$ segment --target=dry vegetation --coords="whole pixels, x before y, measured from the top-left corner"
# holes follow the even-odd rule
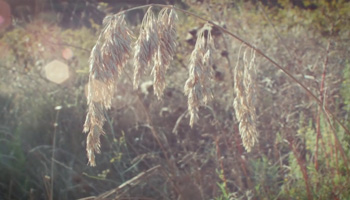
[[[348,2],[318,1],[303,1],[304,5],[317,5],[316,9],[307,9],[293,6],[289,1],[279,1],[281,8],[271,7],[250,3],[232,3],[228,1],[214,1],[210,4],[188,3],[186,10],[165,6],[144,6],[138,9],[145,12],[136,26],[131,25],[130,18],[135,10],[121,12],[105,17],[101,28],[95,24],[91,29],[63,30],[52,24],[41,30],[41,34],[55,30],[63,33],[44,40],[34,32],[25,33],[17,29],[10,30],[0,38],[0,43],[8,44],[9,52],[5,57],[0,57],[1,73],[6,74],[0,89],[0,106],[4,112],[0,115],[1,152],[0,169],[9,172],[0,179],[0,198],[9,199],[174,199],[344,199],[350,198],[349,165],[350,149],[349,124],[348,119],[350,104],[349,20],[350,6]],[[24,61],[29,59],[30,52],[36,52],[37,43],[41,43],[50,53],[38,53],[34,57],[44,63],[58,56],[62,46],[56,45],[68,39],[77,56],[65,62],[72,64],[75,76],[62,85],[50,83],[40,75],[43,64],[30,62],[31,69],[26,71],[20,67]],[[16,39],[19,34],[28,37],[24,50]],[[37,30],[42,22],[26,26],[25,30]],[[87,134],[81,134],[82,123]],[[199,19],[202,15],[210,21]],[[86,146],[88,160],[83,150]]]

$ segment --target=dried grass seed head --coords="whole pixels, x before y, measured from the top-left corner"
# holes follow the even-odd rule
[[[104,115],[105,109],[104,105],[102,103],[98,102],[92,102],[88,107],[88,113],[85,121],[84,128],[83,132],[88,132],[87,140],[86,145],[87,143],[86,149],[89,162],[90,166],[96,166],[94,153],[100,153],[100,134],[104,134],[103,129],[103,125],[105,121],[106,120]]]
[[[160,12],[158,16],[158,29],[159,43],[158,48],[156,52],[153,69],[152,68],[152,72],[154,79],[153,85],[155,93],[159,99],[162,97],[164,89],[166,84],[165,79],[166,72],[169,67],[175,53],[177,44],[176,39],[176,24],[177,16],[176,12],[172,9],[168,8],[163,8]]]
[[[115,15],[111,17],[104,20],[106,28],[103,32],[104,39],[104,43],[101,48],[105,63],[107,65],[114,70],[118,69],[118,74],[120,75],[122,71],[124,66],[132,53],[132,40],[133,36],[131,32],[126,24],[124,15]],[[112,72],[115,73],[115,71]]]
[[[250,48],[246,48],[243,54],[243,66],[240,62],[240,57],[241,47],[239,51],[238,59],[234,71],[234,88],[236,96],[233,105],[235,110],[235,114],[238,120],[239,124],[239,129],[243,144],[248,153],[258,140],[257,139],[258,134],[256,128],[256,123],[255,125],[256,118],[254,102],[255,96],[255,85],[254,81],[255,77],[255,51],[251,49],[248,57],[248,52]]]
[[[151,6],[147,11],[143,19],[141,24],[139,36],[136,43],[134,50],[134,63],[135,67],[134,72],[134,80],[133,84],[135,89],[138,88],[139,83],[141,76],[148,67],[151,66],[154,57],[158,49],[159,42],[157,21],[152,10]]]
[[[90,71],[88,87],[88,110],[84,126],[84,132],[88,132],[86,148],[90,166],[95,166],[95,157],[94,153],[100,153],[100,135],[104,134],[103,129],[103,125],[106,120],[104,114],[106,110],[110,108],[114,92],[117,79],[124,67],[131,54],[132,50],[131,46],[132,38],[131,32],[128,28],[124,19],[124,15],[113,15],[105,18],[103,23],[104,27],[95,45],[92,50],[89,61],[90,63]]]
[[[212,59],[213,43],[211,32],[211,25],[207,23],[198,33],[196,42],[195,47],[190,57],[189,76],[185,84],[184,90],[186,95],[188,96],[188,107],[190,115],[190,125],[192,128],[194,123],[198,118],[198,107],[202,104],[206,104],[212,97],[212,93],[210,88],[212,77],[212,71],[211,67],[213,63]]]

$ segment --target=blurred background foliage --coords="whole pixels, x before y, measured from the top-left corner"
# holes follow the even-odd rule
[[[145,76],[140,90],[134,91],[130,79],[133,67],[131,62],[119,81],[112,109],[107,113],[106,134],[102,139],[102,153],[97,156],[97,167],[88,167],[85,149],[85,135],[81,133],[86,111],[86,85],[88,77],[88,60],[90,51],[97,39],[105,15],[148,3],[169,3],[214,21],[256,46],[284,66],[322,100],[323,105],[329,108],[346,127],[350,128],[349,118],[350,110],[350,2],[345,0],[268,0],[262,1],[202,0],[174,1],[48,0],[0,0],[0,153],[0,199],[49,199],[52,190],[54,199],[73,199],[95,196],[119,187],[113,194],[122,199],[350,199],[349,159],[350,155],[350,135],[329,117],[299,86],[261,57],[257,57],[257,94],[256,105],[259,142],[250,153],[245,152],[242,146],[232,104],[234,98],[232,69],[235,64],[241,43],[213,29],[216,49],[213,86],[214,100],[200,111],[200,121],[191,129],[188,124],[187,100],[183,93],[183,84],[187,78],[188,56],[194,47],[197,31],[204,23],[179,12],[177,55],[167,75],[167,86],[164,98],[161,102],[153,95],[151,77]],[[58,61],[68,66],[68,76],[59,84],[50,81],[49,73],[59,73],[46,70],[50,61]],[[127,14],[128,22],[136,32],[145,10],[136,10]],[[141,173],[158,165],[162,166],[155,172],[143,179]],[[131,186],[126,189],[120,185],[127,182]],[[50,190],[52,178],[54,186]]]

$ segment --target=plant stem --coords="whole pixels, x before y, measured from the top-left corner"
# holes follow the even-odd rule
[[[319,104],[319,108],[317,112],[316,127],[316,140],[315,159],[315,168],[317,172],[318,170],[318,152],[319,140],[321,136],[320,125],[320,114],[321,116],[320,110],[322,109],[320,105]],[[326,51],[326,55],[325,60],[323,66],[323,70],[321,83],[320,90],[320,98],[322,102],[323,105],[325,105],[325,101],[322,101],[325,99],[324,90],[325,80],[326,72],[326,68],[328,61],[328,55],[330,47],[330,41],[328,41],[328,43]]]
[[[50,194],[49,199],[52,200],[53,200],[53,193],[54,175],[54,159],[56,144],[56,137],[58,122],[59,113],[61,108],[62,107],[58,106],[54,109],[57,110],[54,125],[53,142],[52,152],[51,161],[51,172],[50,176],[51,180],[50,187]]]
[[[312,200],[313,199],[310,188],[308,175],[307,170],[306,164],[304,160],[300,159],[300,154],[296,148],[295,149],[295,145],[293,139],[290,139],[289,142],[290,149],[291,149],[296,159],[302,173],[306,188],[308,200]]]
[[[224,184],[224,188],[226,193],[228,193],[229,192],[227,186],[227,180],[225,176],[224,166],[223,161],[220,150],[219,144],[220,136],[216,136],[215,138],[215,142],[217,157],[217,159],[220,165],[220,167],[222,171],[222,180]]]

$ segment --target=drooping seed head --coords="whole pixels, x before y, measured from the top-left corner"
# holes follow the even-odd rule
[[[134,80],[133,84],[135,89],[138,88],[139,83],[141,76],[147,68],[151,66],[154,57],[158,49],[159,42],[158,31],[158,26],[157,21],[152,10],[151,6],[147,11],[142,21],[139,36],[136,43],[134,50],[134,63],[135,67],[134,72]]]
[[[131,44],[132,40],[132,36],[131,32],[126,25],[123,15],[107,16],[103,21],[104,27],[96,43],[91,52],[89,61],[90,67],[90,73],[89,77],[87,101],[88,105],[88,110],[84,126],[84,132],[88,132],[86,148],[90,166],[95,166],[95,157],[94,153],[100,153],[100,135],[103,134],[103,125],[105,121],[104,112],[111,107],[111,102],[115,89],[116,82],[132,52]]]
[[[240,64],[240,50],[239,53],[238,60],[234,70],[234,89],[236,96],[233,105],[235,110],[235,114],[237,119],[239,123],[239,131],[242,139],[243,145],[248,153],[258,140],[257,139],[258,133],[257,133],[255,121],[256,121],[255,107],[253,102],[255,94],[254,88],[255,88],[254,82],[255,74],[255,51],[251,51],[248,57],[248,47],[243,54],[243,64]]]
[[[212,63],[212,58],[213,42],[211,34],[211,27],[209,24],[205,24],[203,28],[198,32],[196,43],[193,51],[190,58],[189,77],[185,84],[184,90],[186,95],[188,96],[188,108],[190,115],[190,125],[192,128],[194,123],[198,118],[198,109],[201,104],[206,104],[212,97],[211,89],[210,88],[212,77],[212,71],[211,67]]]
[[[152,72],[154,79],[154,83],[153,85],[155,93],[159,99],[162,97],[165,86],[165,78],[166,72],[169,67],[175,53],[177,44],[176,39],[176,30],[175,23],[177,19],[177,14],[173,9],[167,8],[163,8],[160,12],[158,16],[158,27],[159,43],[154,60],[154,64]]]

